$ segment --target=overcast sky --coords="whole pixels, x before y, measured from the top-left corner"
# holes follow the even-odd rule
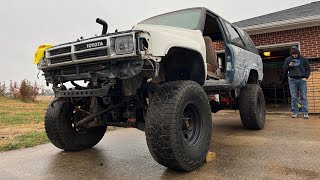
[[[44,77],[37,78],[38,71],[36,67],[33,63],[35,51],[39,45],[49,43],[54,45],[75,40],[81,36],[87,38],[101,33],[101,25],[94,23],[97,17],[104,19],[109,25],[109,32],[118,29],[119,31],[131,29],[132,26],[146,18],[163,13],[184,8],[197,7],[206,7],[231,22],[235,22],[241,20],[309,3],[316,0],[269,0],[265,1],[249,0],[163,0],[156,1],[154,0],[92,0],[88,1],[82,0],[15,0],[1,0],[0,9],[0,81],[7,81],[11,80],[18,81],[25,79],[36,81],[41,84],[45,84]]]

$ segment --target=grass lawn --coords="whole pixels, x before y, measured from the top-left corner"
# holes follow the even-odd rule
[[[29,103],[25,103],[18,100],[12,100],[5,98],[0,97],[0,152],[8,150],[18,149],[22,148],[31,147],[48,142],[48,140],[44,128],[44,116],[49,102]]]
[[[0,97],[0,152],[17,149],[31,147],[49,142],[44,129],[44,118],[47,107],[50,101],[48,100],[43,101],[41,100],[37,103],[25,103],[21,101],[17,100],[11,100],[6,98]],[[108,131],[119,129],[118,127],[108,127]]]

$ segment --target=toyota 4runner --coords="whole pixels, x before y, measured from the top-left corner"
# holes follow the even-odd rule
[[[69,151],[78,151],[93,147],[102,139],[108,126],[135,127],[145,132],[148,147],[151,154],[158,163],[171,169],[187,171],[191,171],[202,165],[209,149],[212,133],[212,114],[224,108],[239,109],[242,123],[246,128],[258,130],[264,128],[265,116],[265,103],[263,93],[259,85],[263,78],[263,66],[261,58],[249,36],[242,30],[205,8],[191,8],[164,14],[147,19],[134,26],[131,30],[111,33],[107,33],[108,24],[99,18],[95,21],[103,26],[101,35],[51,47],[40,46],[37,53],[44,54],[35,60],[38,68],[43,71],[47,84],[52,84],[55,95],[54,101],[49,105],[45,118],[45,127],[48,138],[56,147]],[[65,86],[68,81],[73,87]]]

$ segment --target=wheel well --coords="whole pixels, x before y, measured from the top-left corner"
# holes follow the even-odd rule
[[[200,53],[193,50],[188,49],[184,48],[174,47],[175,48],[171,48],[161,62],[161,66],[163,69],[165,80],[166,82],[170,81],[183,80],[192,80],[197,82],[201,85],[203,85],[205,80],[205,73],[204,62],[202,57]]]
[[[259,80],[258,75],[258,71],[253,69],[251,69],[250,72],[248,79],[247,84],[258,84]]]

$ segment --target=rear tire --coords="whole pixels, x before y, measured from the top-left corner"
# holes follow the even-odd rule
[[[145,130],[147,143],[150,152],[154,159],[160,164],[174,170],[191,171],[201,166],[203,163],[207,154],[211,142],[212,128],[212,119],[210,107],[208,99],[202,87],[194,81],[175,81],[163,84],[155,93],[147,111],[146,120],[146,126]]]
[[[264,128],[265,120],[266,112],[265,114],[266,109],[264,96],[263,92],[261,88],[258,84],[249,84],[247,85],[241,89],[240,93],[239,106],[240,115],[243,126],[248,129],[259,130]]]
[[[53,104],[53,106],[49,105],[45,118],[45,129],[48,137],[52,144],[61,149],[68,151],[78,151],[90,148],[97,144],[101,140],[105,133],[107,127],[99,127],[88,129],[85,131],[82,130],[80,131],[73,127],[72,117],[75,117],[74,109],[74,105],[70,103],[68,99],[64,99],[58,101]]]

